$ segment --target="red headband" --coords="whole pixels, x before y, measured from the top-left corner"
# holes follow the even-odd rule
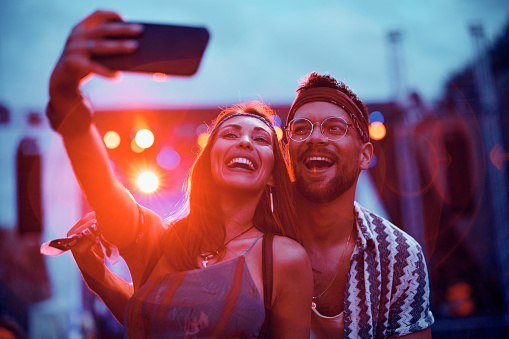
[[[298,93],[297,97],[294,101],[290,109],[287,119],[287,125],[293,118],[297,110],[305,104],[319,101],[332,103],[345,110],[352,120],[354,126],[364,143],[369,142],[369,138],[368,123],[367,119],[361,111],[349,97],[344,93],[336,89],[328,87],[313,87],[315,88],[306,89]]]

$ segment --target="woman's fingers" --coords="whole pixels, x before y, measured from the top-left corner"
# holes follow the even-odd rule
[[[121,21],[119,22],[106,22],[86,30],[87,36],[89,38],[103,39],[106,38],[132,38],[137,36],[142,33],[144,29],[143,25],[136,23],[129,23]]]
[[[93,211],[86,214],[80,219],[76,222],[74,226],[68,231],[67,236],[69,236],[83,232],[84,230],[90,227],[96,222],[95,217],[95,211],[94,213]]]
[[[71,54],[67,56],[67,62],[70,67],[81,70],[86,70],[83,76],[80,77],[80,80],[87,75],[91,73],[95,73],[103,76],[110,77],[114,77],[117,75],[117,71],[111,69],[107,67],[96,61],[93,61],[88,55],[84,55],[80,53],[81,54]]]
[[[68,42],[65,49],[64,61],[68,67],[78,70],[85,75],[92,72],[103,76],[112,77],[116,76],[117,72],[103,65],[99,62],[93,59],[93,55],[119,55],[132,53],[138,48],[139,44],[137,40],[128,38],[139,34],[142,30],[142,26],[137,24],[133,25],[121,24],[103,24],[100,29],[93,28],[89,32],[77,34],[69,38]],[[118,37],[118,34],[125,34],[121,36],[127,39],[114,39],[106,37]],[[121,26],[136,27],[127,29]],[[125,35],[127,31],[131,35]]]
[[[105,22],[118,21],[123,21],[122,17],[117,13],[113,11],[101,10],[97,10],[86,17],[79,23],[74,27],[79,27],[83,26],[85,28],[91,28]]]
[[[96,40],[89,40],[81,44],[80,48],[92,55],[104,55],[119,54],[132,53],[138,48],[139,44],[138,40],[130,39],[124,39],[120,40],[112,39],[98,39]]]
[[[134,52],[138,47],[138,41],[133,39],[143,31],[143,26],[139,24],[123,22],[121,17],[115,12],[98,10],[84,19],[73,28],[67,40],[63,53],[55,70],[57,71],[52,78],[54,80],[52,84],[53,89],[61,83],[65,85],[72,84],[75,86],[85,77],[90,73],[94,73],[108,77],[115,77],[118,72],[103,65],[99,62],[93,59],[93,56],[118,54],[116,55],[128,54]]]
[[[71,250],[76,260],[81,262],[87,260],[95,260],[104,261],[105,256],[101,246],[92,240],[87,237],[83,237]]]

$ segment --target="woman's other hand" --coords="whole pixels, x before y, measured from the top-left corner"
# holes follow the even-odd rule
[[[102,248],[95,240],[95,235],[92,236],[85,234],[71,250],[74,258],[85,280],[89,286],[95,282],[103,279],[105,270],[104,255]],[[74,234],[78,234],[91,227],[96,221],[95,216],[95,212],[89,212],[84,216],[68,231],[67,236]]]

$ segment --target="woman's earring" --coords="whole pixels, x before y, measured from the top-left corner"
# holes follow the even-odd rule
[[[270,205],[272,213],[274,213],[273,197],[272,186],[269,186],[270,203]]]

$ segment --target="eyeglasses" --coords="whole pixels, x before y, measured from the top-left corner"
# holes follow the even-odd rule
[[[346,120],[340,117],[330,117],[321,122],[315,122],[313,123],[309,120],[305,118],[298,118],[290,121],[286,129],[290,138],[295,141],[302,142],[309,138],[309,137],[313,132],[314,124],[320,124],[321,134],[331,141],[337,141],[343,138],[346,134],[349,126],[354,126],[351,124],[346,122]]]

